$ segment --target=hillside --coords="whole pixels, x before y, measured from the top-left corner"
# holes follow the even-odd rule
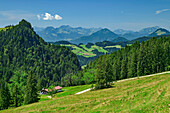
[[[0,77],[9,83],[11,83],[11,77],[16,74],[14,73],[16,72],[23,73],[27,74],[31,69],[36,76],[37,82],[39,79],[39,83],[40,87],[44,87],[54,84],[52,85],[60,84],[60,82],[61,78],[65,76],[65,75],[68,70],[72,71],[76,71],[80,69],[80,66],[77,58],[75,54],[71,52],[68,48],[48,44],[40,37],[34,31],[30,23],[24,20],[21,20],[18,25],[14,26],[11,27],[5,30],[1,30],[0,33]]]
[[[59,112],[64,113],[68,112],[71,113],[76,112],[91,113],[115,112],[124,112],[128,113],[145,112],[160,112],[162,113],[169,112],[169,102],[170,100],[169,95],[170,93],[168,89],[170,88],[169,83],[170,85],[170,73],[168,74],[158,75],[150,77],[145,78],[141,78],[134,80],[126,81],[122,82],[118,82],[113,85],[113,88],[104,89],[95,91],[91,91],[84,93],[80,95],[73,95],[62,97],[57,97],[51,100],[44,101],[28,105],[22,106],[17,108],[0,111],[0,112],[11,113],[15,113],[22,112],[26,113],[30,112],[34,113],[35,112],[42,112],[40,113],[49,112]]]
[[[84,43],[82,44],[92,43],[101,42],[106,40],[109,41],[113,40],[118,37],[120,37],[118,35],[109,30],[110,29],[104,28],[106,29],[102,29],[88,36],[84,36],[74,40],[71,40],[70,42],[75,44]]]
[[[129,40],[123,37],[117,37],[119,38],[115,38],[114,40],[110,41],[114,43],[121,42],[127,42]]]
[[[97,80],[98,80],[103,83],[103,85],[107,82],[108,78],[113,81],[114,80],[118,80],[139,76],[170,70],[170,59],[169,55],[170,41],[170,37],[162,37],[158,39],[155,37],[151,38],[151,39],[141,43],[137,42],[134,43],[129,46],[127,44],[124,49],[123,47],[122,49],[112,53],[103,55],[89,63],[84,70],[80,72],[77,75],[81,74],[86,77],[86,73],[89,73],[89,79],[90,77],[93,81],[88,82],[92,83]],[[99,75],[101,76],[97,77],[95,77]],[[98,74],[93,74],[96,73]],[[106,86],[101,86],[104,87]]]
[[[91,61],[97,58],[102,55],[106,54],[106,53],[110,54],[110,53],[120,49],[122,47],[121,45],[117,45],[114,43],[107,41],[104,43],[108,42],[106,43],[110,43],[103,46],[101,43],[103,42],[94,43],[96,44],[89,43],[85,45],[86,44],[78,44],[80,45],[73,44],[67,41],[58,41],[56,42],[49,42],[52,44],[57,45],[64,46],[68,48],[74,53],[77,55],[79,61],[81,66],[86,65]]]
[[[35,26],[35,30],[45,41],[49,42],[53,42],[57,41],[64,40],[68,41],[76,39],[80,37],[90,35],[95,32],[101,29],[102,28],[86,28],[78,27],[74,28],[68,25],[63,25],[57,28],[51,27],[42,28],[36,27]]]
[[[165,35],[170,35],[170,32],[168,30],[161,28],[158,29],[154,32],[149,35],[151,37]]]

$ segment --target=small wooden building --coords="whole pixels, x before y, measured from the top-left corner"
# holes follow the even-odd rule
[[[40,94],[45,95],[49,92],[52,91],[52,90],[45,89],[43,88],[40,92]],[[62,92],[62,87],[58,86],[56,86],[53,88],[53,91],[56,91],[57,89],[57,92]]]
[[[48,93],[48,89],[44,89],[44,87],[40,92],[40,94],[45,95]]]
[[[62,87],[58,86],[54,87],[54,90],[57,90],[57,92],[62,92]]]

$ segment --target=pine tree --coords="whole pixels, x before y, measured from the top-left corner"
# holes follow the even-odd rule
[[[144,73],[144,57],[143,59],[144,55],[144,40],[141,44],[138,57],[137,61],[138,59],[137,66],[137,76],[142,76]]]
[[[122,59],[121,72],[120,71],[121,75],[120,78],[122,79],[127,78],[127,59],[125,55],[125,58]]]
[[[7,109],[10,105],[10,93],[8,88],[8,84],[3,80],[0,80],[0,110]]]
[[[106,64],[105,70],[106,76],[105,75],[106,79],[106,87],[110,87],[111,85],[111,81],[112,83],[115,78],[113,75],[112,66],[110,62],[109,61],[111,60],[107,59]]]
[[[31,71],[28,76],[27,79],[26,91],[24,101],[25,104],[28,104],[36,102],[39,100],[37,92],[36,81],[35,77],[32,72],[33,71]]]
[[[106,55],[103,59],[101,57],[100,60],[98,62],[97,73],[95,77],[96,83],[96,84],[95,88],[98,89],[104,88],[106,87],[110,87],[111,85],[111,83],[114,79],[112,68],[112,66],[109,61],[110,61],[107,57]]]
[[[105,68],[104,70],[105,66],[105,63],[103,63],[102,58],[103,57],[99,57],[97,67],[97,72],[95,78],[96,84],[95,89],[100,89],[104,88],[104,84],[106,83],[105,80]]]
[[[42,78],[39,78],[38,81],[37,86],[37,90],[41,90],[42,88]]]
[[[19,94],[20,96],[19,91],[17,84],[16,83],[13,89],[12,95],[15,108],[16,107],[18,107],[19,101],[20,100],[19,97],[20,97]]]

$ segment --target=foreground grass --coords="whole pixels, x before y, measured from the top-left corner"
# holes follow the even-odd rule
[[[43,102],[40,102],[24,106],[13,109],[9,109],[0,112],[12,113],[19,112],[23,113],[24,112],[30,112],[35,113],[40,112],[45,113],[56,112],[71,113],[69,112],[80,113],[98,113],[115,112],[136,113],[150,112],[151,113],[158,112],[163,113],[167,113],[169,112],[170,102],[170,73],[168,74],[158,75],[150,77],[144,78],[139,78],[139,79],[120,82],[115,83],[114,87],[112,88],[99,90],[95,91],[91,91],[78,95],[71,95],[63,97],[58,97],[52,100],[48,100]]]

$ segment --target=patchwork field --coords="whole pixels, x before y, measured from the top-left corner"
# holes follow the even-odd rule
[[[166,74],[165,74],[148,77],[144,78],[140,78],[133,80],[126,81],[120,82],[116,82],[113,86],[113,88],[104,89],[95,91],[91,91],[78,95],[74,95],[60,96],[65,94],[64,93],[60,95],[60,94],[51,100],[49,100],[38,102],[33,104],[27,105],[12,109],[5,110],[0,112],[13,113],[25,113],[23,112],[29,113],[27,112],[35,113],[39,112],[44,113],[51,113],[55,112],[66,113],[73,113],[71,112],[78,113],[104,113],[109,112],[113,113],[114,112],[135,113],[141,113],[145,112],[154,113],[154,112],[167,113],[169,112],[170,104],[170,73]],[[67,89],[71,91],[71,87]]]
[[[87,58],[92,57],[94,57],[98,55],[92,51],[95,50],[96,50],[100,53],[108,53],[110,52],[105,49],[107,48],[121,48],[121,45],[109,46],[103,47],[105,48],[95,45],[93,45],[89,48],[85,47],[87,46],[82,44],[81,46],[80,44],[81,47],[71,44],[61,44],[59,45],[64,46],[72,48],[72,52],[73,52],[77,55],[82,56]]]

